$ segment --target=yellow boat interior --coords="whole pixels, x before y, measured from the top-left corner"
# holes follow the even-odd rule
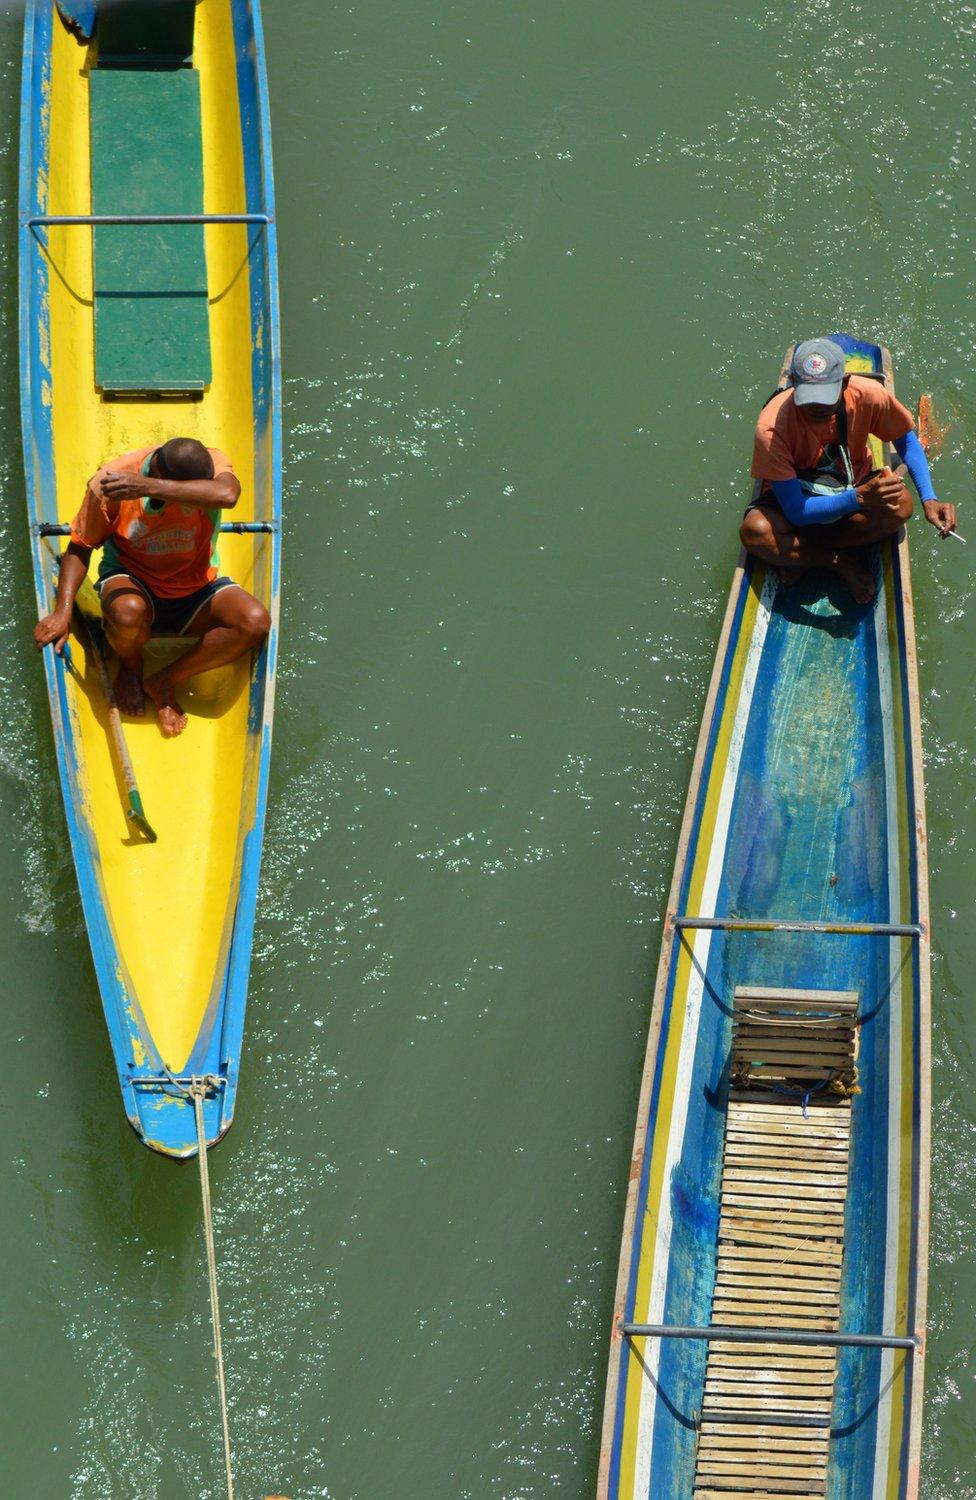
[[[203,675],[180,687],[190,726],[176,739],[164,739],[153,714],[124,720],[124,731],[147,816],[159,835],[154,844],[131,831],[125,817],[125,793],[109,738],[105,700],[93,658],[74,634],[67,683],[75,773],[97,849],[98,878],[120,965],[119,986],[134,1004],[159,1058],[175,1075],[184,1072],[220,985],[235,913],[243,827],[253,816],[255,761],[261,736],[249,731],[251,658]],[[250,251],[261,229],[251,224],[208,224],[193,230],[205,247],[205,281],[188,313],[209,332],[209,350],[198,351],[196,377],[173,389],[132,388],[96,367],[111,362],[114,341],[141,340],[144,305],[118,298],[95,328],[99,288],[93,281],[93,241],[105,231],[77,225],[51,225],[46,231],[48,305],[42,359],[51,376],[42,400],[50,407],[58,520],[68,523],[78,510],[90,476],[105,460],[131,450],[187,435],[228,453],[242,485],[241,499],[227,520],[268,520],[275,510],[270,464],[255,464]],[[193,10],[192,63],[198,82],[203,213],[243,213],[246,201],[232,0],[202,0]],[[93,213],[94,78],[102,73],[97,40],[84,41],[55,14],[51,28],[48,181],[38,185],[38,200],[50,216]],[[224,535],[220,539],[220,569],[271,606],[272,542],[268,535]],[[140,256],[145,227],[113,227],[116,260]],[[147,667],[186,645],[163,639],[147,647]],[[126,130],[125,91],[114,77],[117,127]],[[185,212],[183,203],[149,212]],[[166,155],[165,131],[157,144],[161,161]],[[132,213],[148,211],[136,200]]]

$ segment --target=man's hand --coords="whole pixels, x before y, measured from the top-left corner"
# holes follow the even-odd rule
[[[956,527],[956,511],[954,506],[936,499],[923,502],[923,509],[927,520],[938,529],[940,536],[944,538],[950,531],[954,531]]]
[[[71,618],[70,609],[67,613],[57,610],[38,621],[34,629],[34,637],[38,650],[42,649],[53,642],[56,653],[60,655],[68,638]]]
[[[885,510],[894,511],[904,502],[905,488],[901,479],[887,467],[855,487],[860,506],[867,513],[877,513]]]
[[[100,480],[100,488],[104,499],[110,503],[117,503],[128,500],[138,499],[144,496],[153,497],[156,481],[148,476],[124,472],[110,471]]]

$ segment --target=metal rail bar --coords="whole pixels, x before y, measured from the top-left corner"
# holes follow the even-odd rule
[[[221,524],[220,529],[221,533],[247,534],[252,533],[273,533],[278,529],[275,523],[271,522],[226,522]]]
[[[123,215],[31,215],[22,221],[28,228],[64,225],[167,225],[190,224],[250,224],[269,225],[274,222],[273,216],[264,213],[248,214],[200,214]]]
[[[221,524],[220,529],[221,533],[245,534],[250,533],[274,533],[277,529],[275,522],[226,522]],[[38,523],[31,527],[33,535],[44,537],[70,535],[71,529],[69,525],[60,523]]]
[[[763,919],[724,917],[702,917],[673,915],[670,920],[675,929],[747,931],[752,932],[805,932],[848,935],[895,936],[921,938],[926,929],[919,923],[836,922],[793,919]]]
[[[914,1336],[837,1333],[795,1329],[768,1329],[714,1325],[696,1327],[692,1326],[631,1323],[621,1323],[621,1332],[628,1337],[648,1337],[728,1341],[732,1342],[792,1344],[829,1347],[884,1348],[918,1350],[921,1346],[921,1340]]]

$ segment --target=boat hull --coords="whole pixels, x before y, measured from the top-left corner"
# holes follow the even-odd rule
[[[261,653],[188,684],[189,730],[176,741],[165,741],[151,719],[125,721],[126,737],[148,816],[160,835],[155,845],[132,836],[127,825],[94,661],[73,632],[68,658],[42,653],[66,820],[98,982],[128,1118],[147,1146],[181,1158],[197,1151],[193,1109],[177,1079],[208,1073],[216,1082],[204,1108],[208,1144],[229,1129],[235,1105],[268,783],[277,645],[280,568],[280,403],[276,256],[270,139],[259,10],[244,0],[200,0],[194,61],[201,78],[205,213],[269,214],[269,225],[208,225],[205,231],[213,379],[201,398],[105,399],[94,388],[91,227],[27,225],[28,217],[91,212],[87,72],[93,60],[92,45],[65,24],[49,0],[31,0],[26,13],[22,93],[20,266],[22,427],[35,586],[39,612],[51,609],[59,544],[41,534],[43,525],[64,525],[78,509],[88,475],[108,456],[178,435],[194,436],[231,454],[243,491],[232,519],[265,524],[268,531],[222,537],[219,565],[269,607],[273,628]]]
[[[857,992],[860,1018],[860,1093],[853,1098],[850,1173],[845,1213],[840,1327],[851,1332],[921,1335],[924,1318],[928,1179],[929,960],[926,859],[918,706],[907,543],[904,535],[876,550],[877,598],[865,607],[816,574],[787,589],[762,564],[743,555],[735,574],[701,732],[670,899],[640,1103],[617,1295],[599,1481],[600,1499],[693,1495],[707,1343],[622,1336],[620,1323],[708,1326],[714,1287],[734,992],[739,986]],[[922,1374],[922,1352],[843,1350],[837,1361],[826,1494],[834,1500],[913,1496],[917,1493]],[[675,930],[673,915],[921,925],[921,938],[836,933]],[[884,371],[883,350],[847,339],[849,368]]]

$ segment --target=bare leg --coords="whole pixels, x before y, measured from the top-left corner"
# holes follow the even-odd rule
[[[150,606],[142,591],[127,577],[121,576],[106,582],[102,589],[101,600],[106,636],[120,663],[114,686],[117,703],[122,713],[140,717],[144,712],[144,695],[142,681],[142,652],[151,631]]]
[[[262,644],[270,628],[270,615],[258,600],[240,587],[225,587],[203,606],[188,628],[198,639],[191,650],[169,666],[145,679],[143,687],[156,705],[161,729],[166,736],[175,736],[186,728],[187,716],[175,696],[176,685],[198,674],[232,662]]]
[[[740,537],[747,550],[778,568],[823,567],[841,576],[857,602],[867,603],[875,594],[875,584],[870,572],[858,558],[849,553],[896,531],[911,512],[911,500],[906,491],[904,505],[897,511],[860,512],[839,522],[823,526],[797,527],[776,507],[755,506],[747,514],[740,529]]]

